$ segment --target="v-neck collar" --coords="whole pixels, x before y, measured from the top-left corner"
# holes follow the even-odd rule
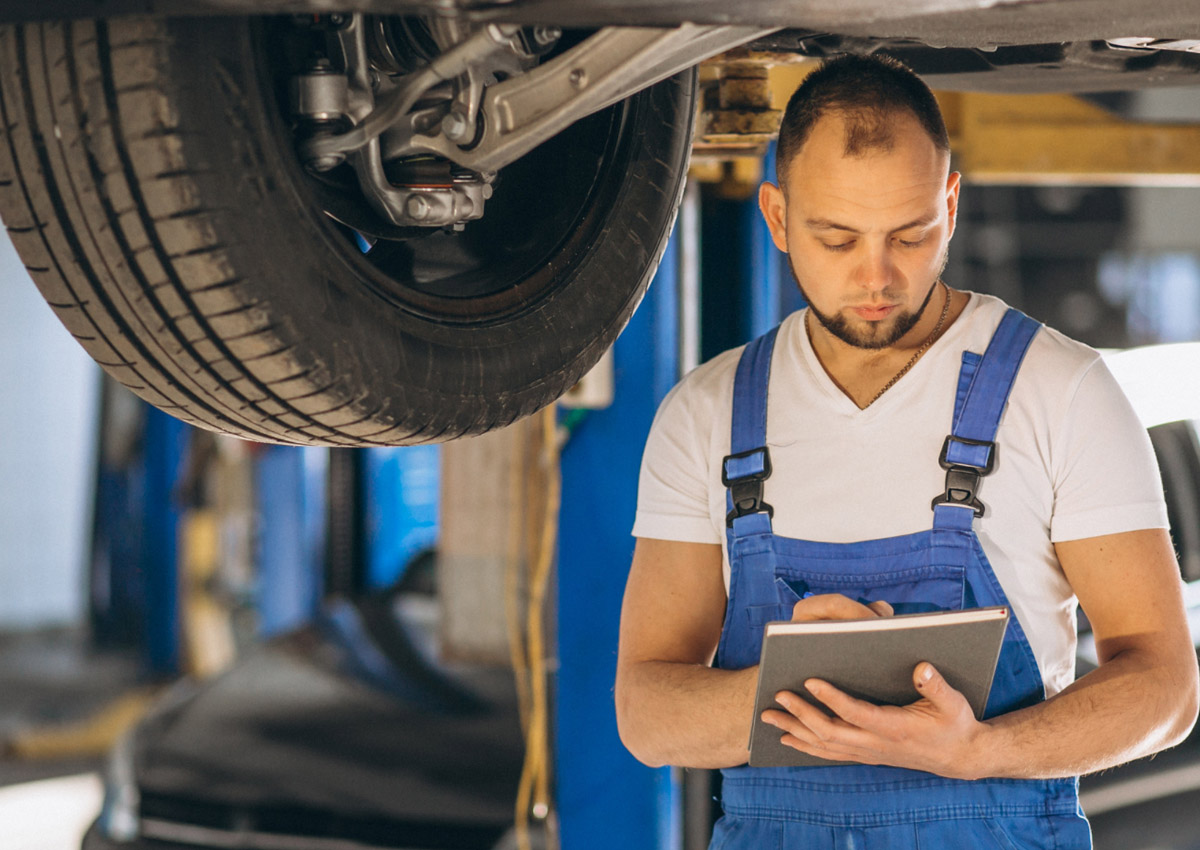
[[[939,359],[945,350],[961,345],[964,329],[982,302],[974,293],[967,292],[968,302],[953,322],[917,361],[914,365],[877,399],[865,408],[861,408],[835,383],[819,360],[805,327],[807,307],[788,317],[796,323],[789,331],[788,356],[798,359],[797,367],[811,372],[813,383],[827,399],[833,410],[841,416],[861,421],[866,421],[893,407],[909,394],[902,391],[917,382],[913,376],[922,374],[933,367],[928,364]]]

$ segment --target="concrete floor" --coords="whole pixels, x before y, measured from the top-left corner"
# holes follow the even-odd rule
[[[14,744],[28,743],[34,736],[79,726],[140,684],[138,659],[130,654],[89,650],[85,634],[80,629],[58,629],[26,633],[0,634],[0,792],[0,850],[78,850],[83,833],[99,811],[102,793],[100,774],[107,746],[102,735],[74,735],[64,743],[46,746],[44,742],[22,755],[14,753]]]
[[[15,757],[8,746],[15,740],[27,740],[31,731],[64,728],[97,715],[123,695],[143,686],[138,658],[127,654],[89,650],[84,632],[70,629],[18,634],[0,634],[0,748],[0,850],[78,850],[83,833],[98,813],[102,794],[100,775],[107,747],[93,746],[90,751],[45,753],[43,758]],[[1097,850],[1200,850],[1200,827],[1194,813],[1200,810],[1200,781],[1192,780],[1183,785],[1196,791],[1153,800],[1092,817]],[[1200,772],[1200,739],[1199,735],[1177,750],[1158,757],[1156,774],[1134,782],[1166,781],[1181,771]]]

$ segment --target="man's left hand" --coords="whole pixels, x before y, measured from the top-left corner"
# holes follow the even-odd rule
[[[780,692],[776,698],[784,710],[763,711],[762,719],[784,731],[782,743],[808,754],[830,760],[894,766],[921,770],[953,778],[972,779],[981,777],[978,740],[988,727],[976,719],[964,695],[952,688],[930,663],[923,662],[914,669],[913,682],[922,698],[906,706],[879,706],[851,697],[823,680],[811,679],[804,684],[811,694],[835,712],[833,718],[791,692]]]

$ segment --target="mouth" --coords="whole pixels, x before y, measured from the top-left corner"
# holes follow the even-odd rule
[[[849,308],[849,311],[860,318],[866,321],[879,321],[888,317],[898,308],[898,305],[883,305],[879,306],[861,306]]]

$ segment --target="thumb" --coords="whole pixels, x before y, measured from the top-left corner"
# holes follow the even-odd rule
[[[944,679],[932,664],[922,661],[914,670],[913,678],[915,687],[922,696],[937,704],[945,699],[950,689]]]

